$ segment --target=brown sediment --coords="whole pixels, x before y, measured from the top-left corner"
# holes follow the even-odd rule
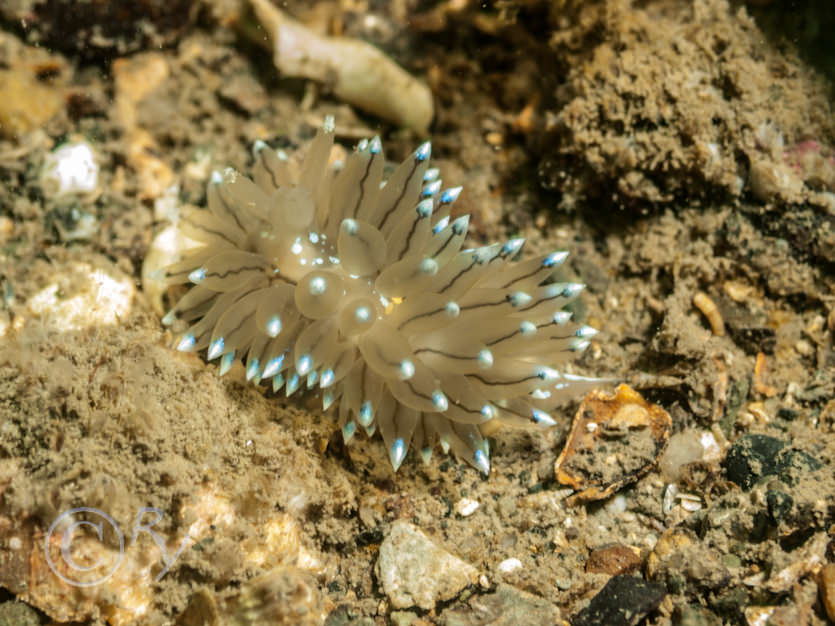
[[[0,30],[2,71],[27,72],[65,104],[19,139],[0,138],[0,539],[2,586],[44,612],[100,623],[120,598],[147,604],[148,619],[174,620],[191,604],[197,611],[230,607],[266,588],[311,601],[311,613],[384,624],[395,619],[438,623],[478,613],[497,620],[518,605],[571,619],[600,592],[629,550],[642,561],[629,575],[665,586],[669,594],[648,619],[738,623],[765,613],[795,623],[825,624],[832,605],[831,577],[835,442],[835,279],[828,165],[833,145],[830,87],[787,45],[767,36],[740,6],[714,1],[609,2],[514,2],[491,14],[472,3],[444,2],[424,33],[392,3],[370,3],[368,13],[334,2],[289,2],[287,10],[313,29],[371,41],[416,76],[426,76],[437,100],[432,149],[446,178],[466,184],[459,211],[474,213],[472,244],[523,234],[532,254],[557,248],[572,249],[565,279],[588,284],[575,313],[602,330],[575,371],[624,380],[672,417],[673,432],[709,444],[697,460],[690,446],[674,490],[657,469],[597,504],[565,506],[572,492],[558,484],[553,468],[577,406],[566,407],[551,432],[502,432],[490,441],[494,466],[489,481],[453,460],[405,465],[392,475],[382,444],[345,447],[316,406],[263,397],[236,366],[223,380],[199,358],[175,353],[137,282],[152,236],[164,228],[171,206],[201,206],[212,169],[249,169],[256,138],[293,155],[329,113],[345,146],[378,131],[400,159],[414,147],[414,139],[296,81],[279,78],[223,28],[188,31],[175,48],[156,50],[170,70],[153,91],[134,101],[135,125],[148,133],[153,153],[136,159],[112,98],[115,73],[57,52],[61,73],[33,74],[28,62],[44,51],[17,31]],[[175,546],[192,530],[196,540],[157,584],[156,544],[145,534],[125,573],[138,575],[90,596],[66,587],[35,557],[49,526],[64,510],[83,505],[105,509],[129,535],[139,506],[155,506],[165,513],[157,530]],[[373,575],[379,549],[396,520],[405,520],[481,573],[483,581],[430,611],[392,608]],[[52,196],[38,173],[48,154],[67,136],[86,139],[99,157],[100,194],[67,198]],[[692,303],[698,291],[708,292],[724,316],[726,334],[716,336]],[[748,491],[732,481],[722,461],[732,448],[754,474]],[[149,155],[167,166],[178,189],[155,197]],[[83,239],[65,240],[80,212],[95,216],[99,227]],[[600,549],[621,545],[599,573]],[[116,73],[138,71],[139,63],[121,65]],[[779,456],[764,454],[777,439]]]

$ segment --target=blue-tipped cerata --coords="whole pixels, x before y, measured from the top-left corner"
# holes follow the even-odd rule
[[[387,164],[379,136],[363,140],[343,158],[332,160],[336,120],[328,116],[301,160],[256,140],[252,179],[230,168],[212,172],[206,191],[206,209],[183,208],[176,227],[185,246],[178,262],[153,272],[153,276],[184,287],[183,296],[162,320],[178,336],[177,350],[203,352],[209,360],[218,359],[221,375],[242,359],[250,383],[271,385],[274,392],[320,394],[323,410],[337,412],[345,442],[353,442],[358,429],[370,435],[380,432],[392,467],[399,468],[412,448],[428,463],[438,446],[486,474],[490,471],[489,449],[482,428],[497,423],[527,427],[552,427],[559,404],[589,389],[596,380],[563,373],[566,360],[595,341],[596,330],[576,323],[564,308],[584,287],[558,271],[568,253],[527,254],[521,236],[497,245],[479,241],[483,233],[468,234],[470,220],[453,206],[463,190],[460,186],[444,188],[440,170],[430,166],[431,145],[427,140],[397,166]]]

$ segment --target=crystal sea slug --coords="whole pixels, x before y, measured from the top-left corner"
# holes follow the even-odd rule
[[[344,440],[350,441],[360,426],[369,436],[379,430],[396,471],[412,446],[428,463],[436,443],[488,474],[489,448],[481,429],[486,422],[547,427],[555,423],[549,413],[565,398],[592,385],[597,380],[563,373],[556,368],[586,347],[595,329],[573,323],[563,306],[576,297],[584,285],[554,281],[555,271],[568,255],[562,251],[519,261],[524,239],[463,250],[469,216],[449,217],[461,187],[442,189],[438,169],[429,168],[430,144],[425,142],[384,180],[384,157],[379,138],[361,141],[341,168],[329,166],[334,123],[329,119],[313,140],[300,166],[262,142],[255,143],[253,181],[233,170],[214,174],[208,185],[208,208],[187,210],[179,219],[178,230],[192,244],[180,261],[163,269],[166,284],[193,284],[162,320],[184,328],[176,347],[184,351],[207,349],[208,360],[219,359],[221,375],[238,359],[244,359],[247,380],[266,381],[289,396],[301,388],[320,392],[325,410],[335,406]]]

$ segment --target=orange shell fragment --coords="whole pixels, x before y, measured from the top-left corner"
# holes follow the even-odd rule
[[[658,462],[668,443],[672,427],[671,417],[663,408],[648,402],[637,392],[625,384],[620,384],[613,394],[595,390],[585,397],[576,415],[566,444],[555,464],[555,474],[558,481],[577,490],[570,500],[592,501],[607,497],[619,489],[638,480]]]

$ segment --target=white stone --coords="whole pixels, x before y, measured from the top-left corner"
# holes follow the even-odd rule
[[[402,609],[417,606],[425,610],[432,610],[437,602],[452,599],[462,590],[469,585],[477,583],[479,574],[476,568],[438,546],[411,523],[400,520],[393,523],[380,547],[376,568],[376,574],[384,592],[389,599],[393,609]]]
[[[455,512],[462,517],[466,517],[474,513],[479,508],[479,502],[468,498],[461,498],[456,504],[454,508]]]
[[[702,460],[709,463],[717,462],[721,460],[722,456],[722,450],[713,433],[708,431],[701,433],[700,442],[704,450]]]
[[[89,193],[96,189],[98,181],[98,167],[92,150],[88,144],[83,142],[72,144],[65,144],[49,155],[46,160],[45,167],[45,178],[55,183],[59,194],[76,193]]]
[[[509,573],[521,568],[522,564],[520,560],[516,558],[508,558],[501,562],[498,566],[499,571],[503,573]]]

